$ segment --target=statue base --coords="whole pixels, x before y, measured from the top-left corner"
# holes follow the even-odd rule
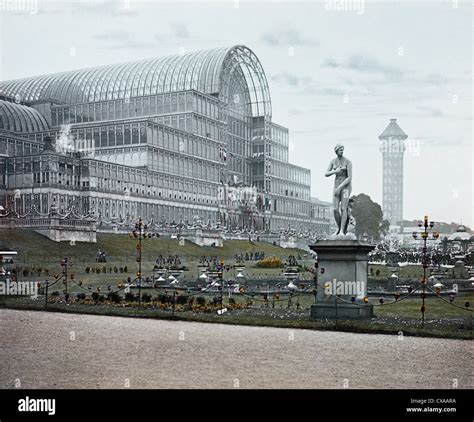
[[[364,299],[367,295],[368,253],[373,250],[375,246],[352,238],[347,235],[340,235],[335,239],[323,240],[310,245],[310,249],[317,253],[319,266],[318,270],[316,303],[311,307],[311,317],[315,319],[360,319],[373,317],[373,305],[365,304]]]

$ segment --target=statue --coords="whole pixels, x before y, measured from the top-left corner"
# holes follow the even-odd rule
[[[343,156],[344,150],[344,146],[341,144],[337,144],[334,149],[337,157],[332,160],[331,161],[325,174],[326,178],[335,175],[335,181],[333,195],[333,199],[334,215],[337,227],[337,229],[333,236],[347,235],[350,215],[349,204],[350,196],[352,189],[352,164],[350,160]],[[351,231],[353,231],[353,226]]]

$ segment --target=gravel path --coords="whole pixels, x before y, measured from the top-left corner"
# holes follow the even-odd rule
[[[469,341],[395,336],[345,333],[168,321],[0,309],[0,388],[39,388],[337,388],[454,388],[473,388],[473,342]]]

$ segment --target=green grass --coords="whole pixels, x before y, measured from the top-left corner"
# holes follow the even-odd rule
[[[98,305],[74,303],[70,304],[58,303],[49,304],[45,310],[43,300],[33,300],[25,298],[7,297],[0,297],[0,307],[12,309],[44,311],[126,317],[175,320],[255,326],[337,331],[376,334],[384,334],[414,336],[460,339],[472,339],[472,319],[470,323],[466,317],[462,320],[428,321],[422,328],[420,322],[386,318],[367,321],[314,321],[309,318],[309,313],[302,311],[291,314],[286,310],[260,309],[247,309],[229,312],[223,315],[218,315],[214,312],[206,313],[183,311],[176,312],[174,316],[170,310],[162,310],[158,308],[121,307],[102,304]]]
[[[420,298],[412,298],[392,304],[386,304],[374,307],[375,319],[368,321],[314,321],[310,319],[309,310],[314,298],[310,294],[292,298],[290,308],[288,308],[288,296],[282,295],[273,308],[271,296],[267,308],[260,295],[249,299],[253,302],[249,308],[237,310],[230,310],[226,315],[217,315],[215,307],[207,307],[207,312],[185,310],[178,305],[174,317],[170,308],[161,310],[157,305],[150,304],[127,306],[104,303],[99,304],[75,302],[67,304],[61,302],[49,303],[45,310],[44,297],[37,300],[20,297],[0,296],[0,307],[29,310],[40,310],[101,315],[166,319],[243,325],[342,331],[366,333],[399,334],[401,331],[405,335],[465,339],[473,339],[472,326],[473,313],[453,306],[435,297],[426,298],[425,328],[421,326]],[[460,293],[453,303],[463,308],[465,301],[474,302],[474,293]],[[236,302],[242,304],[250,298],[242,295],[232,295]],[[151,293],[154,298],[162,291],[143,289],[141,293]],[[212,301],[213,295],[196,293],[197,296],[205,296],[207,304]],[[229,302],[227,295],[223,295],[224,306],[228,306]],[[377,300],[371,299],[371,303],[377,304]],[[171,296],[171,290],[166,292]],[[295,306],[299,302],[299,309]]]
[[[406,266],[399,267],[399,271],[398,275],[402,278],[420,278],[423,274],[423,269],[421,265],[408,265]],[[369,264],[369,273],[372,268],[372,273],[371,277],[385,279],[393,273],[385,265],[377,264]],[[469,274],[465,268],[459,268],[449,268],[447,271],[447,278],[469,278]]]
[[[125,235],[103,234],[97,234],[97,243],[76,242],[73,246],[68,242],[55,242],[31,230],[2,230],[0,232],[0,248],[8,248],[19,252],[16,261],[24,263],[55,263],[65,256],[72,257],[78,262],[85,263],[95,262],[96,252],[100,249],[106,251],[109,257],[109,262],[134,262],[136,240]],[[235,240],[224,241],[224,246],[220,248],[214,247],[199,246],[188,241],[181,247],[176,239],[159,238],[143,240],[143,261],[155,261],[158,255],[176,255],[192,260],[198,259],[202,256],[217,256],[226,259],[233,258],[237,254],[248,252],[265,252],[265,256],[274,256],[303,255],[307,252],[297,249],[286,249],[263,242],[233,241]]]

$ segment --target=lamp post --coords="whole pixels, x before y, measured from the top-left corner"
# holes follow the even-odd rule
[[[70,264],[71,264],[68,259],[68,257],[64,257],[60,264],[62,268],[62,275],[64,278],[65,290],[64,288],[65,299],[67,303],[68,301],[69,296],[68,293],[68,269]],[[71,273],[71,277],[74,278],[72,274]]]
[[[141,296],[142,274],[142,239],[150,238],[159,236],[157,234],[148,232],[148,225],[144,223],[140,217],[135,224],[135,228],[129,235],[134,238],[139,240],[136,246],[137,252],[138,272],[136,273],[137,277],[135,280],[138,280],[139,294],[139,306],[141,306]]]
[[[422,327],[424,327],[425,304],[426,292],[426,281],[427,283],[426,273],[429,263],[427,251],[427,241],[429,237],[429,231],[433,229],[434,225],[434,222],[429,220],[428,216],[424,216],[423,221],[418,221],[418,227],[420,228],[420,232],[414,231],[413,234],[413,238],[416,240],[419,234],[423,242],[422,255],[423,276],[421,281],[422,285],[422,305],[421,309],[422,317]],[[435,231],[431,233],[432,237],[430,237],[434,240],[439,239],[439,233]]]

